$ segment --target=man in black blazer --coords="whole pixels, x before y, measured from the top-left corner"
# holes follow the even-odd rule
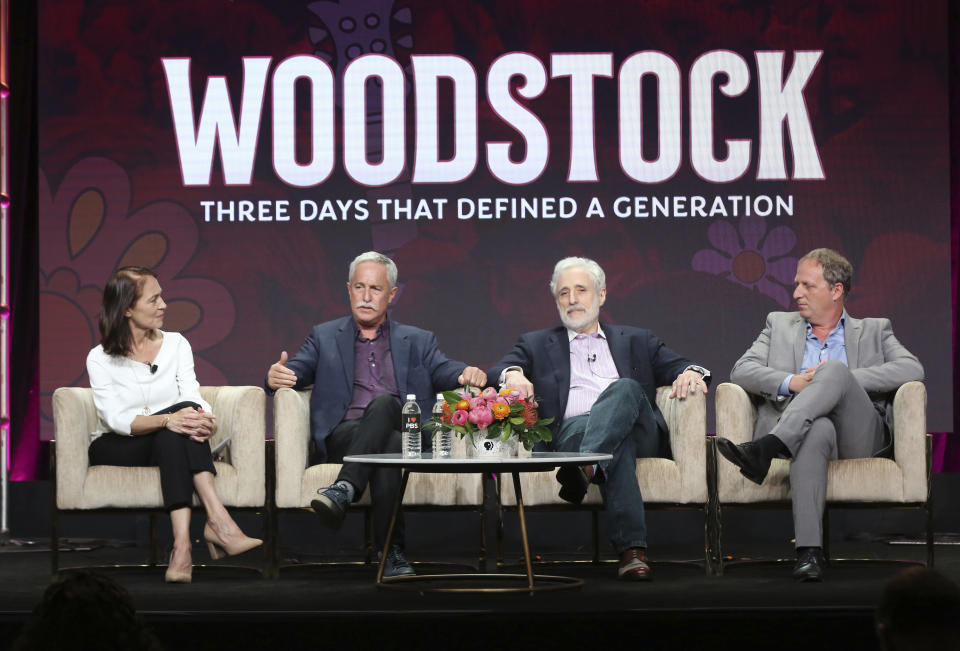
[[[625,580],[648,580],[651,574],[646,555],[646,524],[642,498],[636,476],[636,458],[669,455],[669,431],[654,399],[657,386],[673,385],[672,397],[685,398],[691,391],[706,391],[711,373],[669,349],[649,330],[599,322],[599,311],[606,298],[605,273],[595,261],[574,256],[557,262],[550,285],[563,326],[522,334],[515,346],[488,374],[505,386],[538,398],[541,417],[553,417],[553,444],[556,450],[613,454],[613,459],[590,467],[561,469],[556,475],[561,484],[560,498],[580,504],[590,483],[599,484],[609,520],[612,543],[620,557],[618,577]]]
[[[387,319],[387,307],[397,292],[397,267],[391,259],[376,252],[366,252],[356,257],[350,266],[347,286],[352,315],[315,325],[297,354],[288,361],[285,350],[269,370],[265,384],[271,393],[285,386],[300,390],[313,385],[310,408],[314,451],[312,463],[338,462],[350,454],[401,452],[400,400],[414,393],[423,414],[430,414],[436,393],[459,385],[486,386],[486,374],[480,369],[447,358],[438,348],[436,336],[431,332]],[[351,502],[359,498],[370,483],[375,543],[382,548],[402,475],[397,468],[376,469],[365,464],[344,464],[334,485],[320,490],[311,505],[325,525],[338,529]],[[383,574],[387,577],[415,573],[403,554],[403,513],[399,514]]]

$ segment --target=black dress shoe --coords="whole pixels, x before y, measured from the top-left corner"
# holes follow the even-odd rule
[[[821,547],[807,547],[798,551],[798,559],[792,573],[793,578],[800,582],[822,582],[824,561]]]
[[[577,466],[564,466],[559,468],[556,474],[556,478],[561,485],[559,493],[560,498],[568,502],[575,504],[580,504],[587,492],[589,484],[585,475],[581,468]]]
[[[771,457],[766,456],[756,442],[749,442],[738,445],[723,437],[717,437],[717,445],[720,452],[724,457],[739,468],[742,475],[751,481],[759,485],[763,484],[771,463]]]

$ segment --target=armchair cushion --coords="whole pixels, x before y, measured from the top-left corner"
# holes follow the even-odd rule
[[[325,463],[309,466],[308,451],[311,434],[309,404],[312,390],[296,391],[287,387],[277,391],[274,397],[274,422],[276,481],[275,499],[278,508],[307,508],[319,489],[333,484],[342,466],[338,463]],[[411,473],[404,497],[404,505],[455,506],[478,506],[483,502],[482,482],[479,473]],[[463,456],[463,442],[454,437],[454,455]],[[370,504],[369,491],[364,491],[358,504]]]
[[[894,398],[894,459],[874,458],[832,460],[828,466],[827,502],[876,502],[913,503],[925,501],[927,492],[926,459],[926,390],[922,382],[907,382],[899,388]],[[760,487],[744,478],[733,465],[722,460],[718,462],[719,499],[721,503],[747,503],[788,501],[790,497],[789,474],[789,460],[775,459],[765,482]],[[717,434],[738,443],[752,440],[757,411],[747,392],[737,384],[723,383],[718,386],[716,394]]]
[[[92,432],[97,426],[96,412],[91,388],[64,387],[56,390],[53,397],[56,462],[56,504],[59,509],[138,508],[162,508],[159,469],[150,467],[89,466],[88,450]],[[254,507],[263,505],[265,498],[264,436],[265,432],[265,395],[260,387],[201,387],[200,392],[217,416],[218,432],[210,441],[213,446],[231,436],[229,462],[216,461],[215,488],[224,505],[230,507]],[[193,504],[200,505],[195,495]]]

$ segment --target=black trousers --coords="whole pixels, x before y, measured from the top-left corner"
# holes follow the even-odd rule
[[[370,402],[361,418],[343,421],[333,429],[326,440],[328,460],[335,463],[341,462],[344,456],[356,454],[397,453],[401,451],[401,434],[398,429],[401,418],[401,407],[392,395],[380,395]],[[378,468],[372,465],[347,463],[342,466],[338,479],[347,481],[355,487],[355,499],[359,499],[369,483],[375,544],[382,549],[388,529],[394,503],[400,487],[401,473],[400,468]],[[404,524],[402,509],[395,524],[392,542],[404,546]]]
[[[191,505],[194,490],[193,477],[195,473],[207,471],[216,474],[209,443],[193,441],[188,437],[164,428],[149,434],[134,436],[119,435],[115,433],[105,433],[92,442],[89,448],[89,465],[142,466],[156,466],[160,469],[162,494],[165,507],[168,511]],[[170,414],[186,407],[200,408],[198,404],[186,400],[154,414]]]

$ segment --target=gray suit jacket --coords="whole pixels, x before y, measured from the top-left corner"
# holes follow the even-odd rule
[[[755,436],[767,435],[778,421],[782,413],[793,397],[778,396],[779,386],[788,375],[800,372],[805,346],[806,322],[798,312],[773,312],[768,315],[764,329],[749,349],[735,364],[731,372],[731,381],[741,386],[752,395],[758,403],[758,415]],[[845,322],[844,335],[848,365],[857,381],[871,399],[887,426],[887,445],[891,442],[893,420],[892,399],[897,389],[906,382],[923,380],[924,375],[922,365],[895,337],[889,319],[883,318],[854,319],[848,315]]]

